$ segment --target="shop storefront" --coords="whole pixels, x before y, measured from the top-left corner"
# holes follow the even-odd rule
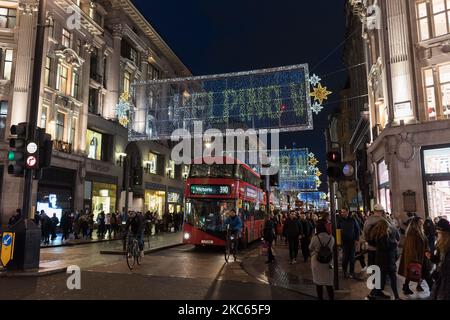
[[[112,213],[116,211],[117,201],[117,185],[115,184],[99,182],[91,181],[86,181],[84,190],[85,194],[85,203],[90,206],[88,208],[94,215],[94,220],[96,220],[99,213],[104,212],[105,214]]]
[[[42,179],[39,180],[37,198],[36,210],[39,211],[44,210],[48,216],[52,217],[55,213],[60,220],[63,212],[68,211],[70,212],[74,210],[74,188],[76,175],[76,171],[60,168],[53,167],[44,170]]]
[[[182,211],[183,211],[183,193],[182,191],[173,189],[169,189],[168,196],[168,207],[169,213],[178,213]]]
[[[422,163],[424,187],[424,192],[426,200],[426,205],[425,207],[427,215],[433,218],[442,216],[447,217],[450,221],[450,145],[440,146],[427,147],[422,149]]]
[[[163,218],[162,217],[166,209],[166,196],[165,187],[166,186],[148,183],[147,182],[144,197],[145,197],[144,201],[145,205],[145,211],[156,212],[159,218]]]
[[[390,186],[389,173],[388,168],[384,160],[377,164],[378,191],[378,196],[379,202],[389,213],[391,210],[391,193]]]

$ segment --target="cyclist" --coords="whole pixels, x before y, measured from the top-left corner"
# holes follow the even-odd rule
[[[129,230],[131,231],[131,235],[137,239],[139,244],[139,248],[141,256],[142,258],[144,251],[144,234],[145,226],[143,214],[131,211],[130,211],[126,222],[125,231],[125,240],[126,238]]]
[[[232,232],[237,235],[240,236],[243,226],[242,222],[239,216],[237,216],[236,212],[233,208],[231,211],[230,209],[229,215],[225,220],[225,226],[228,225],[230,225],[231,232]]]
[[[241,220],[234,209],[230,210],[229,215],[225,220],[224,224],[227,226],[229,225],[230,229],[230,235],[235,235],[236,246],[237,242],[240,237],[242,231],[243,225]]]

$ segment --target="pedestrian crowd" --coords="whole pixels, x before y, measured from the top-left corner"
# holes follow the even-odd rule
[[[109,213],[101,212],[96,217],[93,213],[87,210],[85,211],[63,212],[60,218],[54,212],[50,217],[44,209],[39,212],[35,212],[33,222],[41,228],[41,243],[47,245],[56,240],[59,234],[62,241],[74,239],[92,240],[95,230],[98,239],[121,239],[125,228],[128,217],[132,211],[127,214],[118,212]],[[167,232],[177,232],[181,231],[183,222],[183,212],[171,213],[167,212],[160,217],[157,212],[151,212],[149,211],[144,214],[138,213],[143,217],[144,233],[150,236]],[[17,209],[15,213],[9,220],[9,227],[17,224],[23,217],[20,209]]]
[[[272,248],[277,242],[286,245],[289,250],[289,264],[296,264],[300,248],[304,264],[310,259],[313,281],[316,286],[319,299],[323,299],[325,287],[330,299],[334,299],[334,270],[333,251],[335,244],[340,247],[343,276],[348,279],[361,280],[355,272],[356,263],[360,264],[362,272],[366,272],[369,266],[379,266],[381,287],[371,290],[366,299],[372,300],[392,298],[383,291],[388,281],[395,299],[400,301],[400,295],[397,286],[398,274],[405,279],[402,289],[403,294],[407,296],[424,291],[423,283],[427,283],[430,293],[430,299],[443,300],[450,300],[450,223],[444,217],[433,220],[430,218],[424,219],[413,213],[408,213],[403,220],[386,212],[381,205],[375,205],[374,211],[366,213],[360,212],[350,212],[345,208],[337,212],[336,225],[338,239],[333,238],[331,221],[329,212],[304,212],[298,209],[287,212],[276,212],[265,219],[264,232],[264,247],[267,247],[268,265],[276,262]]]

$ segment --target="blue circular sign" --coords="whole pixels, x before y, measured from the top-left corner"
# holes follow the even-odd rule
[[[8,234],[4,236],[2,240],[3,245],[6,246],[10,246],[12,243],[12,238],[10,234]]]

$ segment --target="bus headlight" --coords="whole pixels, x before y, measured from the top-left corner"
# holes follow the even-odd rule
[[[189,240],[191,236],[189,233],[185,233],[184,235],[184,239],[187,240]]]

